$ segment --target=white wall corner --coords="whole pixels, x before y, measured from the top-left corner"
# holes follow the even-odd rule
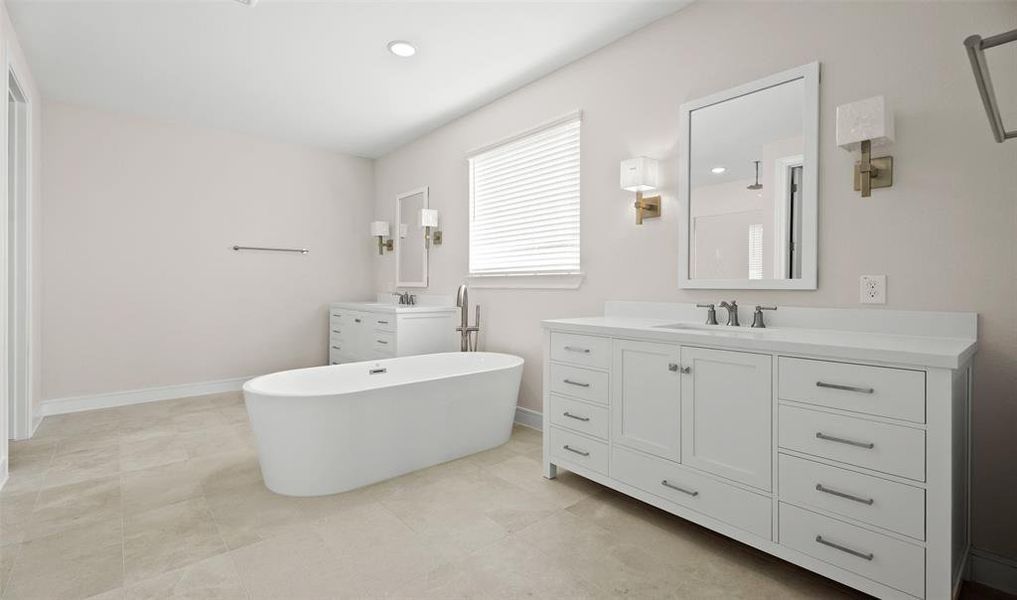
[[[517,406],[516,409],[514,422],[518,424],[538,431],[542,431],[542,424],[543,418],[542,413],[526,408]]]
[[[993,553],[975,548],[970,551],[970,563],[968,579],[995,589],[1011,594],[1017,594],[1017,560],[1010,559]]]
[[[47,416],[152,402],[221,393],[241,390],[243,385],[250,377],[194,383],[107,393],[69,397],[44,401],[38,411],[40,418]]]

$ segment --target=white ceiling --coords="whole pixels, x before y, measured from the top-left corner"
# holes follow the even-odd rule
[[[45,99],[258,134],[374,158],[687,5],[692,0],[515,2],[466,1],[434,2],[405,0],[400,2],[262,0],[250,8],[229,0],[87,1],[7,0],[8,9]],[[397,38],[412,41],[418,48],[417,56],[403,60],[388,53],[386,43]]]

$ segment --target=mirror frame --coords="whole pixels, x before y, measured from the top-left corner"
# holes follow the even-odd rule
[[[425,244],[422,253],[422,281],[404,281],[402,272],[401,259],[401,253],[405,241],[399,236],[402,219],[402,200],[420,194],[424,195],[421,208],[429,208],[429,187],[425,186],[416,189],[401,193],[396,196],[395,225],[394,229],[396,268],[396,287],[403,288],[428,288],[428,258],[429,252]]]
[[[680,121],[678,190],[679,210],[679,289],[761,289],[784,290],[817,290],[818,229],[819,90],[820,68],[819,62],[813,62],[695,100],[682,104],[680,108]],[[691,157],[690,120],[693,111],[799,79],[804,81],[803,126],[804,147],[802,217],[802,270],[800,278],[756,280],[744,279],[690,279],[689,272],[691,215],[690,210],[690,161]]]

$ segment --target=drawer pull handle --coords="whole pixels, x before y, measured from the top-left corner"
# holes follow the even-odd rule
[[[864,498],[850,494],[825,487],[821,484],[816,484],[815,488],[817,491],[832,495],[857,502],[868,505],[872,505],[874,502],[874,498]]]
[[[360,318],[356,318],[353,320],[357,323],[361,323],[361,319]]]
[[[384,340],[376,340],[377,343],[385,345],[389,343],[388,342]]]
[[[583,417],[572,414],[566,410],[563,414],[563,416],[580,421],[584,422],[588,422],[592,419],[589,417]]]
[[[385,368],[372,368],[374,369],[369,369],[369,375],[371,375],[382,374],[387,373],[387,369]]]
[[[874,394],[874,388],[845,385],[825,382],[821,381],[817,381],[816,384],[817,387],[833,389],[860,393],[865,394]]]
[[[868,449],[874,449],[874,443],[868,442],[859,442],[825,434],[821,432],[817,432],[814,436],[818,439],[850,445],[853,446]]]
[[[589,388],[590,384],[589,383],[577,382],[569,379],[565,379],[562,381],[566,384],[572,385],[585,388]]]
[[[590,456],[590,452],[577,449],[573,448],[567,444],[563,446],[564,450],[586,457]]]
[[[331,348],[337,350],[341,350],[341,347],[333,345],[332,344]]]
[[[588,354],[592,352],[589,348],[585,348],[573,346],[564,346],[564,350],[571,352],[574,352]]]
[[[380,324],[387,324],[390,323],[386,320],[378,320],[377,323]]]
[[[661,485],[668,488],[685,494],[689,496],[694,497],[698,496],[699,492],[694,490],[689,490],[672,484],[667,480],[665,479],[661,481]]]
[[[335,329],[333,329],[332,332],[337,334],[341,334],[341,330]]]
[[[861,552],[824,539],[821,535],[817,535],[815,541],[819,543],[863,559],[869,561],[873,560],[875,554]]]

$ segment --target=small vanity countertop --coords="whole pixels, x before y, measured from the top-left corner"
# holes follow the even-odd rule
[[[767,352],[783,352],[828,358],[924,367],[956,369],[966,364],[977,349],[977,339],[893,334],[827,329],[813,329],[790,327],[770,327],[763,329],[754,329],[744,325],[737,328],[720,325],[707,327],[699,323],[685,321],[694,328],[676,329],[661,327],[681,322],[672,318],[643,318],[617,315],[594,317],[546,320],[542,322],[543,328],[576,333],[645,339],[649,341],[674,342],[743,350],[755,350]]]
[[[335,308],[367,312],[394,314],[414,313],[416,314],[423,313],[453,313],[459,310],[456,306],[419,304],[415,305],[400,305],[393,302],[337,302],[330,304],[330,308]]]

